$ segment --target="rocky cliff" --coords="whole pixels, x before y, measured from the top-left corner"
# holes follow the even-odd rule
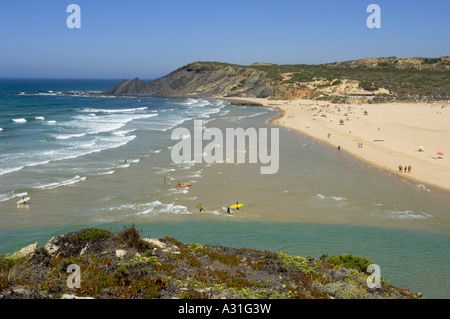
[[[131,81],[124,80],[109,90],[103,92],[103,94],[121,96],[175,96],[218,97],[257,97],[264,98],[273,96],[276,82],[266,77],[266,72],[251,68],[228,64],[209,62],[198,62],[189,64],[178,69],[163,77],[147,83],[137,78]]]
[[[137,78],[131,81],[125,80],[101,94],[119,96],[153,96],[184,97],[188,96],[205,98],[212,97],[245,97],[283,99],[321,98],[329,96],[345,96],[353,92],[370,91],[375,95],[416,96],[427,96],[437,97],[448,96],[450,89],[450,83],[448,77],[450,70],[450,57],[432,58],[415,58],[401,59],[394,57],[389,58],[366,59],[315,65],[281,65],[266,63],[256,63],[246,66],[215,62],[199,62],[191,63],[176,70],[167,75],[147,83]]]

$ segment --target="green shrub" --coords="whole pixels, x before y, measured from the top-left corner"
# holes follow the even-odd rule
[[[71,235],[68,239],[69,242],[74,243],[89,242],[100,238],[104,238],[109,237],[112,233],[109,231],[101,229],[95,228],[88,228],[79,231]]]
[[[139,251],[145,251],[152,248],[151,244],[141,239],[139,232],[134,225],[132,225],[117,234],[119,238],[125,242],[129,247],[137,249]]]
[[[358,86],[367,91],[376,91],[378,88],[378,86],[371,82],[367,81],[361,81]]]
[[[422,64],[432,64],[440,62],[443,59],[439,58],[424,58],[424,61],[423,59]]]
[[[336,80],[334,81],[333,81],[331,85],[333,86],[341,84],[343,82],[340,80]]]
[[[129,281],[128,276],[129,278],[130,273],[126,266],[121,266],[114,272],[113,277],[118,283],[128,283]]]
[[[350,254],[346,255],[341,255],[330,257],[327,260],[330,265],[335,266],[342,266],[348,269],[353,269],[357,270],[361,272],[367,272],[367,267],[373,263],[369,260],[365,258],[361,257],[353,256]]]

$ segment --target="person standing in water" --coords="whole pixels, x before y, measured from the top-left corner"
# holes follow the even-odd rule
[[[238,208],[239,204],[237,201],[236,203],[237,206],[236,209],[239,210],[239,206]]]

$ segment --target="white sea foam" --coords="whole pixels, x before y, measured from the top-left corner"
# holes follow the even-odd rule
[[[110,114],[102,116],[94,116],[96,117],[81,115],[74,116],[72,121],[70,121],[60,124],[63,126],[69,128],[77,128],[77,130],[83,130],[87,134],[96,134],[108,132],[116,131],[120,129],[128,123],[135,120],[140,119],[144,119],[158,116],[157,112],[150,114]],[[130,133],[133,130],[129,130]],[[121,132],[117,134],[125,133]]]
[[[188,211],[187,207],[180,205],[176,205],[173,203],[169,204],[161,204],[154,207],[148,210],[142,211],[141,214],[146,214],[151,213],[154,215],[160,214],[162,213],[167,214],[184,215],[188,214],[188,215],[192,214]]]
[[[40,185],[39,185],[32,187],[36,189],[40,189],[47,190],[52,189],[63,186],[67,186],[72,185],[79,182],[86,180],[86,177],[81,177],[78,175],[76,175],[76,176],[70,179],[64,180],[58,181],[60,182],[51,183]]]
[[[322,200],[327,199],[331,199],[339,202],[344,201],[348,199],[344,197],[332,196],[327,197],[327,196],[321,194],[317,194],[316,197]]]
[[[200,171],[193,172],[193,175],[187,176],[190,178],[200,178],[202,177],[201,173],[202,173],[201,169]]]
[[[148,107],[140,107],[138,108],[117,109],[104,109],[88,108],[81,110],[81,112],[90,113],[95,113],[93,112],[102,113],[127,113],[132,112],[143,111],[148,109]]]
[[[12,119],[13,122],[18,123],[25,123],[28,121],[24,118],[19,118],[17,119]]]
[[[401,211],[399,210],[389,210],[388,212],[387,210],[388,217],[395,219],[424,219],[429,218],[434,216],[431,215],[426,213],[420,212],[422,213],[417,213],[410,210]]]
[[[172,188],[168,190],[171,194],[187,194],[189,191],[188,187],[178,187],[176,188]]]
[[[4,130],[4,129],[0,127],[0,132]]]
[[[56,124],[56,121],[54,120],[53,120],[46,121],[46,124],[50,124],[51,125]]]
[[[422,184],[419,184],[415,186],[417,187],[417,188],[421,190],[423,190],[429,192],[430,192],[430,189],[427,188],[426,185]]]
[[[255,113],[251,115],[245,116],[248,118],[255,117],[266,114],[268,112],[258,112],[260,113]]]
[[[155,216],[159,214],[169,214],[182,215],[191,214],[186,207],[181,205],[177,205],[173,203],[165,204],[157,200],[149,203],[139,204],[125,204],[115,207],[110,207],[105,210],[112,211],[120,211],[129,210],[134,211],[136,215],[144,216]]]
[[[199,101],[195,99],[190,98],[185,101],[179,104],[183,104],[190,105],[200,102]]]
[[[170,172],[174,172],[176,170],[172,168],[165,168],[153,167],[156,169],[161,169],[157,172],[155,173],[160,174],[166,174]]]
[[[45,120],[45,117],[41,116],[38,116],[34,118],[37,120]]]
[[[156,123],[149,129],[157,131],[162,131],[164,132],[184,123],[185,121],[192,120],[192,118],[186,117],[182,118],[175,119],[171,118],[165,119],[163,120],[165,121]]]
[[[24,166],[18,166],[16,167],[0,169],[0,176],[3,175],[17,171],[18,171],[24,168]]]
[[[113,170],[108,170],[110,171],[102,172],[95,175],[110,175],[116,172]]]
[[[221,212],[214,210],[215,211],[202,210],[204,211],[198,213],[203,214],[207,214],[216,215],[220,215],[223,213],[219,213]],[[223,207],[226,212],[227,208],[225,207]]]
[[[54,137],[57,139],[66,139],[80,137],[86,136],[86,133],[81,133],[79,134],[63,134],[55,135]]]
[[[28,167],[46,164],[51,162],[72,159],[106,150],[120,147],[132,141],[137,136],[131,135],[132,136],[120,137],[113,136],[105,137],[99,137],[94,140],[86,142],[80,142],[76,140],[66,139],[65,142],[73,146],[60,150],[36,151],[26,154],[26,158],[23,159],[25,153],[16,154],[17,159],[11,157],[10,160],[14,164],[20,163],[20,166],[16,166],[7,168],[0,169],[0,175],[4,175]],[[131,164],[128,163],[118,167],[118,168],[127,167]],[[137,162],[139,160],[134,158],[133,162]]]
[[[331,196],[330,198],[336,201],[343,201],[347,199],[344,197]]]
[[[112,132],[113,135],[124,136],[129,133],[133,132],[137,129],[134,129],[130,130],[120,130]]]
[[[16,193],[13,191],[1,194],[0,195],[0,202],[8,201],[9,200],[20,197],[27,196],[28,194],[27,192],[17,193]]]

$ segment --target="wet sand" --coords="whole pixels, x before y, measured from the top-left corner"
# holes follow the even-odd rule
[[[301,100],[289,101],[262,99],[240,98],[244,101],[276,107],[283,111],[283,115],[272,123],[296,130],[317,140],[321,141],[352,155],[357,158],[376,167],[381,168],[400,175],[404,178],[450,191],[450,162],[448,158],[450,151],[450,108],[448,102],[426,103],[354,104],[335,104],[324,101]],[[438,155],[441,151],[444,155]]]

